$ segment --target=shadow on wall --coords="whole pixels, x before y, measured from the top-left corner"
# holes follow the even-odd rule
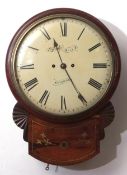
[[[116,111],[115,118],[115,119],[113,123],[105,129],[105,139],[100,142],[101,146],[100,151],[102,152],[95,157],[94,158],[83,163],[78,164],[73,166],[69,166],[65,167],[67,168],[75,170],[85,170],[94,169],[98,167],[100,167],[110,162],[117,157],[117,146],[120,144],[121,140],[120,134],[126,130],[127,130],[127,116],[126,118],[127,112],[127,37],[122,31],[112,24],[106,21],[102,21],[112,33],[114,36],[116,40],[120,51],[121,59],[121,75],[120,79],[119,84],[116,91],[115,91],[114,95],[111,100],[115,108],[115,113]]]

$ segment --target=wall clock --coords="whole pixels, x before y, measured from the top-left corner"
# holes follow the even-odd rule
[[[96,155],[100,150],[100,140],[104,138],[104,128],[112,122],[114,117],[114,109],[112,104],[109,100],[117,86],[120,74],[120,54],[116,42],[111,33],[99,20],[87,13],[74,9],[69,9],[62,8],[58,9],[52,9],[38,14],[30,19],[17,31],[12,40],[8,49],[6,61],[6,72],[8,82],[13,94],[18,101],[13,110],[13,118],[15,122],[20,128],[24,129],[24,140],[28,142],[30,155],[40,160],[49,164],[62,165],[69,165],[78,163],[89,159]]]

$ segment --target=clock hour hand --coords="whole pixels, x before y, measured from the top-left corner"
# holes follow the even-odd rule
[[[55,39],[53,39],[54,41],[54,48],[56,48],[56,50],[59,56],[61,63],[63,63],[61,56],[58,49],[59,49],[58,46],[59,46],[57,42],[56,43]]]
[[[58,43],[54,40],[56,39],[53,39],[54,43],[54,48],[58,48]]]

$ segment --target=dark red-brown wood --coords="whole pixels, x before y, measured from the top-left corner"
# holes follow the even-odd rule
[[[85,161],[93,157],[99,153],[100,151],[100,140],[104,138],[104,127],[105,127],[113,121],[114,117],[114,109],[111,103],[108,103],[104,109],[99,114],[92,117],[83,121],[71,124],[61,124],[49,123],[39,119],[34,116],[33,115],[29,116],[28,125],[28,134],[29,150],[29,154],[39,160],[45,162],[49,164],[62,165],[70,165]]]
[[[105,26],[105,25],[96,18],[85,12],[73,9],[70,9],[61,8],[57,9],[54,9],[43,12],[33,17],[26,22],[17,32],[13,38],[8,49],[7,55],[6,58],[6,73],[8,82],[11,90],[17,100],[26,110],[27,111],[35,116],[36,116],[44,120],[50,121],[58,123],[63,123],[63,122],[67,123],[74,122],[86,119],[87,117],[91,117],[104,107],[111,97],[117,86],[120,74],[120,56],[118,48],[115,40],[111,33]],[[110,87],[104,97],[95,105],[90,109],[80,114],[67,117],[61,117],[49,114],[49,113],[42,112],[38,111],[33,107],[32,107],[28,104],[21,98],[17,92],[12,80],[11,71],[11,57],[14,46],[17,40],[20,36],[23,31],[30,25],[37,20],[45,17],[50,15],[54,15],[55,14],[71,14],[76,15],[91,21],[100,28],[105,35],[110,44],[111,50],[113,50],[114,58],[114,71],[113,75],[114,77],[112,80]]]
[[[86,120],[85,122],[81,122],[74,124],[69,124],[67,125],[63,124],[59,124],[47,123],[40,119],[30,115],[28,123],[29,127],[28,130],[29,152],[30,155],[42,161],[50,164],[61,165],[69,165],[81,162],[89,159],[96,155],[99,151],[100,150],[99,143],[100,140],[99,135],[99,131],[100,127],[99,122],[100,122],[100,118],[95,118]]]
[[[29,145],[29,154],[39,160],[48,163],[58,165],[68,165],[75,164],[80,162],[85,161],[93,157],[100,152],[100,140],[104,138],[105,134],[104,132],[104,128],[108,126],[113,120],[115,115],[114,108],[111,102],[109,102],[101,111],[92,117],[76,123],[68,124],[57,124],[49,122],[44,121],[41,119],[37,118],[37,117],[27,113],[26,112],[19,103],[16,104],[13,110],[13,115],[16,115],[16,119],[22,119],[22,115],[27,117],[26,118],[26,123],[24,128],[20,127],[25,130],[24,131],[23,137],[25,141],[27,141]]]

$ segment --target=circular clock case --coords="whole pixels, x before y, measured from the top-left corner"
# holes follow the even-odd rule
[[[43,12],[29,19],[26,23],[22,25],[13,38],[8,49],[6,60],[6,72],[9,85],[18,102],[23,106],[26,111],[48,121],[57,122],[73,122],[81,120],[96,114],[100,110],[107,104],[117,86],[120,74],[120,54],[115,40],[110,31],[106,28],[104,24],[94,17],[87,13],[78,10],[61,8],[59,9],[54,9]]]

